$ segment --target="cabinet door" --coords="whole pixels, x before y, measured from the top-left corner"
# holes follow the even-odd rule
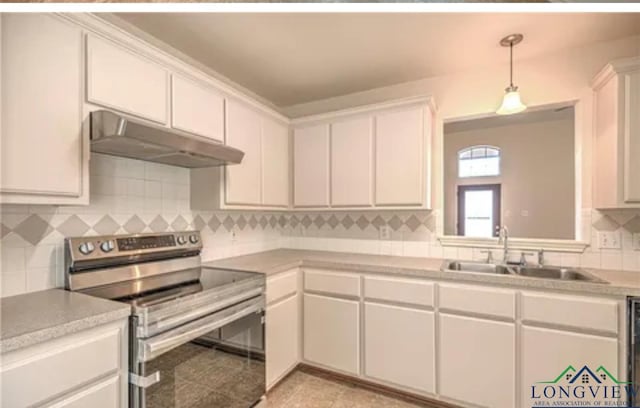
[[[601,367],[613,375],[620,381],[626,381],[624,375],[619,375],[618,362],[618,348],[617,339],[574,333],[542,328],[522,326],[521,353],[522,364],[521,383],[522,407],[530,407],[546,401],[553,403],[556,399],[547,400],[544,396],[544,388],[548,386],[558,392],[557,388],[561,386],[568,386],[575,375],[581,375],[576,381],[576,385],[584,386],[615,385],[611,378],[602,378],[601,375],[605,374]],[[599,393],[599,398],[588,398],[592,402],[612,402],[611,398],[602,398],[603,393]],[[582,370],[586,365],[591,372]],[[599,378],[594,378],[591,373],[595,374]],[[603,381],[602,385],[596,382]]]
[[[53,15],[39,14],[5,14],[1,15],[1,39],[2,43],[1,74],[2,99],[1,104],[2,125],[1,134],[1,188],[5,201],[17,202],[9,196],[15,194],[17,199],[25,203],[33,202],[38,197],[48,197],[48,204],[55,204],[57,199],[79,198],[83,193],[83,171],[82,104],[82,30]]]
[[[314,295],[304,294],[304,317],[303,321],[304,329],[304,358],[310,362],[315,363],[347,373],[359,374],[359,302]]]
[[[229,100],[227,104],[227,125],[226,144],[241,150],[246,154],[240,164],[225,167],[226,177],[226,204],[249,205],[259,205],[261,201],[261,119],[258,113],[237,101]]]
[[[434,313],[427,311],[394,306],[366,303],[364,317],[364,346],[365,350],[364,359],[365,374],[370,377],[425,392],[433,393],[435,380],[435,342]]]
[[[263,192],[262,203],[266,206],[277,206],[284,207],[288,206],[289,200],[289,136],[287,126],[276,121],[276,120],[264,117],[263,121],[262,140],[262,180]]]
[[[419,107],[409,109],[380,114],[376,116],[375,195],[375,204],[383,206],[388,205],[422,205],[425,200],[425,192],[426,169],[424,164],[426,151],[425,146],[425,119],[424,108]]]
[[[301,207],[326,207],[329,203],[329,125],[317,125],[295,129],[294,134],[294,206]]]
[[[370,206],[372,199],[371,191],[372,187],[372,117],[363,117],[335,123],[331,125],[331,205],[336,206]]]
[[[299,336],[298,295],[295,295],[280,302],[268,307],[266,313],[266,343],[267,365],[266,369],[267,383],[267,388],[273,385],[285,375],[297,364],[299,355]]]
[[[625,87],[624,136],[625,153],[624,162],[624,199],[626,203],[640,203],[640,70],[628,73],[623,76],[623,86]]]
[[[160,66],[138,54],[120,47],[108,41],[90,35],[88,39],[87,72],[87,98],[89,102],[161,123],[167,125],[168,89],[168,72]]]
[[[121,406],[120,378],[116,376],[102,381],[97,384],[90,387],[77,393],[68,396],[48,407],[53,408],[84,408],[88,407],[95,408],[116,408]]]
[[[181,130],[219,141],[224,141],[224,98],[221,94],[211,87],[203,83],[174,74],[172,77],[172,127]]]
[[[485,407],[498,408],[511,408],[516,406],[515,391],[515,361],[516,355],[515,324],[444,314],[440,314],[439,351],[439,391],[442,396]]]

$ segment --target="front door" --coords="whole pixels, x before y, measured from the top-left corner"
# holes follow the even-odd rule
[[[501,191],[501,184],[491,184],[489,185],[468,185],[458,186],[458,213],[457,228],[459,236],[478,237],[493,237],[498,235],[498,230],[501,223],[500,217]]]

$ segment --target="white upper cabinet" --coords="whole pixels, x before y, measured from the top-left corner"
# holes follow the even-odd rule
[[[226,126],[225,143],[246,153],[240,164],[230,165],[224,168],[224,182],[220,188],[220,168],[191,169],[191,209],[198,210],[272,208],[289,208],[289,130],[287,125],[278,117],[261,112],[235,99],[227,99],[225,104],[226,118]]]
[[[289,133],[287,125],[270,118],[264,117],[262,123],[262,204],[266,206],[287,207],[289,202]]]
[[[294,207],[335,208],[415,208],[430,209],[430,164],[432,121],[433,109],[428,98],[417,100],[396,102],[367,106],[310,117],[295,119],[294,142],[294,180],[295,190]]]
[[[640,135],[640,66],[640,57],[615,61],[606,66],[594,80],[593,87],[595,93],[594,114],[595,118],[594,139],[594,177],[593,195],[595,208],[640,208]]]
[[[227,125],[226,144],[241,150],[246,154],[240,164],[227,166],[225,170],[226,176],[225,204],[256,206],[261,205],[261,150],[261,117],[257,112],[243,104],[234,100],[229,100],[227,104]]]
[[[324,207],[329,206],[329,125],[322,124],[297,128],[294,131],[294,207]]]
[[[331,206],[371,206],[372,202],[373,173],[372,168],[373,155],[372,120],[370,116],[356,118],[331,124]]]
[[[407,109],[377,114],[375,118],[376,123],[375,190],[375,204],[379,206],[422,206],[427,199],[427,185],[428,179],[426,135],[431,126],[427,121],[428,116],[424,107],[418,106]]]
[[[168,83],[169,73],[163,67],[140,55],[101,38],[89,34],[87,41],[87,100],[92,103],[163,124],[168,124],[168,100],[169,94]]]
[[[84,153],[82,130],[82,68],[83,50],[81,29],[60,17],[43,14],[11,14],[3,13],[1,17],[1,86],[2,90],[1,113],[2,121],[1,136],[1,177],[0,189],[1,201],[7,203],[42,204],[80,204],[88,199],[88,158]]]
[[[224,141],[224,98],[222,94],[207,84],[175,74],[172,74],[172,128],[188,132],[218,141]]]

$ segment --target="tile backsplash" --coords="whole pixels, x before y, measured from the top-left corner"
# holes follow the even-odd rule
[[[44,289],[63,285],[64,273],[63,237],[172,231],[192,229],[200,229],[203,239],[203,259],[208,260],[283,247],[281,231],[285,219],[283,214],[271,212],[239,212],[229,211],[207,212],[192,212],[189,207],[190,185],[189,170],[181,168],[140,161],[93,154],[90,166],[91,179],[90,206],[46,206],[2,205],[0,212],[0,244],[1,248],[0,293],[4,296]]]
[[[287,212],[225,211],[206,212],[189,210],[189,170],[165,165],[94,154],[91,161],[91,179],[90,206],[43,206],[3,205],[0,209],[0,248],[1,252],[0,295],[4,296],[62,286],[64,275],[63,238],[69,236],[101,235],[200,229],[203,239],[203,260],[210,260],[279,248],[292,248],[339,251],[387,255],[486,260],[481,248],[441,247],[436,232],[443,229],[440,211],[369,211]],[[620,270],[640,271],[640,251],[633,249],[633,233],[640,233],[640,210],[599,211],[583,210],[583,237],[592,244],[583,254],[547,253],[546,258],[549,264]],[[598,249],[598,235],[599,231],[620,232],[622,249]],[[494,249],[494,255],[498,260],[501,252]]]

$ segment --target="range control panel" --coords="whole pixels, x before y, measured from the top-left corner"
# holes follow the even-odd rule
[[[166,251],[186,250],[199,251],[202,247],[200,233],[196,231],[184,231],[186,232],[140,234],[68,238],[65,241],[67,253],[73,260],[89,260],[122,256],[127,256],[158,253]]]

